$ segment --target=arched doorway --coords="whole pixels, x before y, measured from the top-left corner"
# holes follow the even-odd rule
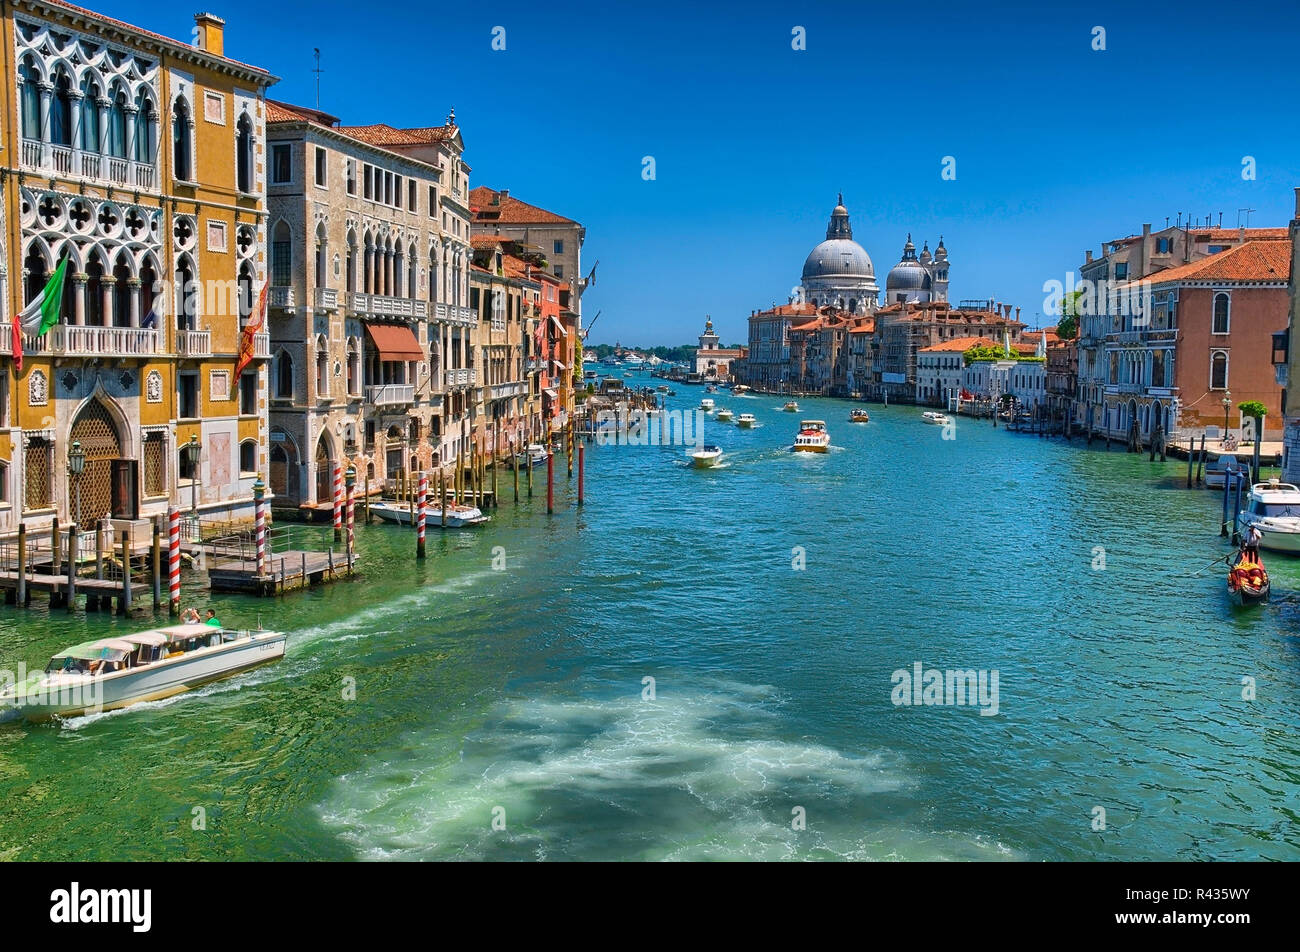
[[[315,500],[317,504],[332,503],[332,464],[326,435],[322,433],[318,441],[314,459],[315,467]]]
[[[272,439],[270,451],[269,484],[272,496],[298,502],[300,497],[299,486],[299,470],[295,445],[281,434],[272,434],[283,437],[279,441]]]
[[[116,422],[107,406],[98,399],[93,399],[83,408],[74,421],[70,433],[70,440],[79,442],[85,457],[84,469],[81,477],[71,479],[69,507],[74,519],[80,496],[80,526],[92,528],[98,520],[111,516],[133,519],[135,510],[134,461],[122,460],[122,447]]]

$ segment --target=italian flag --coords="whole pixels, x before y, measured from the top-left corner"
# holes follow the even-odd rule
[[[53,325],[58,322],[67,262],[66,255],[60,263],[42,291],[24,308],[12,325],[13,340],[12,344],[13,356],[17,372],[21,373],[23,360],[22,339],[24,334],[33,337],[42,337]]]

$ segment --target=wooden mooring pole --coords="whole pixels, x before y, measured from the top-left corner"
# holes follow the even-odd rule
[[[156,516],[153,522],[152,550],[153,590],[153,607],[156,612],[160,608],[162,603],[162,560],[161,531],[160,524]]]
[[[68,534],[68,556],[67,587],[65,605],[67,611],[72,612],[75,607],[79,528],[74,521],[69,527]]]
[[[123,577],[123,585],[121,594],[119,598],[119,605],[118,614],[124,616],[129,612],[131,605],[131,572],[129,532],[123,531],[121,538],[121,557]]]

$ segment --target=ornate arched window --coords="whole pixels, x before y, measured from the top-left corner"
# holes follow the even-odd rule
[[[275,396],[280,399],[292,399],[294,390],[294,371],[292,358],[288,352],[281,350],[277,355],[275,362]]]
[[[175,100],[173,106],[172,138],[173,148],[173,172],[175,179],[183,181],[191,181],[193,177],[193,165],[190,144],[190,114],[188,102],[179,95]]]
[[[345,290],[350,293],[356,291],[356,239],[355,232],[349,231],[347,237],[347,244],[345,262]]]
[[[198,288],[196,272],[192,258],[187,254],[178,258],[176,271],[177,327],[182,330],[197,330],[198,304]]]
[[[72,82],[66,71],[60,69],[55,79],[53,99],[50,115],[50,142],[56,145],[72,146],[73,107],[72,98]]]
[[[81,111],[78,146],[83,151],[98,154],[101,150],[101,142],[99,112],[99,100],[103,94],[99,86],[90,76],[82,79],[81,88],[82,97],[80,107]]]
[[[237,125],[237,162],[237,187],[240,192],[249,193],[253,192],[253,160],[254,142],[253,123],[245,111],[241,115]]]
[[[134,161],[144,164],[153,164],[156,153],[156,116],[152,101],[142,89],[136,96],[135,103],[136,107],[134,145]]]
[[[20,117],[21,133],[24,138],[35,140],[41,139],[40,93],[39,88],[40,74],[32,57],[27,55],[23,60],[18,72],[19,76]]]
[[[315,241],[315,282],[318,287],[329,287],[328,244],[326,229],[323,222],[320,222],[316,230]]]
[[[97,250],[92,250],[88,257],[85,271],[87,278],[85,289],[85,320],[88,325],[102,325],[106,322],[103,304],[103,286],[102,282],[105,272],[104,264]]]
[[[24,268],[26,275],[25,300],[31,302],[44,288],[47,280],[48,262],[35,241],[29,248],[28,254],[24,261]]]
[[[125,158],[127,154],[127,118],[126,114],[127,100],[126,93],[120,90],[113,97],[109,113],[108,144],[107,152],[109,156],[116,158]]]

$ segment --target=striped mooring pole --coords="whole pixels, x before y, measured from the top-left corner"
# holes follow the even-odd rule
[[[355,536],[354,535],[354,518],[355,514],[354,495],[354,490],[356,474],[354,466],[350,464],[345,475],[346,503],[346,544],[347,564],[349,575],[352,575],[353,565]]]
[[[426,546],[425,537],[426,533],[427,493],[427,475],[421,470],[418,479],[417,502],[418,511],[417,516],[417,538],[416,555],[418,559],[424,559],[426,555]]]
[[[333,538],[335,543],[342,542],[342,509],[343,503],[342,480],[342,468],[336,461],[333,466],[332,474],[333,512]]]
[[[255,526],[256,564],[258,577],[262,577],[265,573],[267,565],[266,542],[265,509],[264,504],[265,485],[260,476],[255,481],[253,488],[255,507]]]
[[[173,507],[168,509],[168,562],[169,584],[169,616],[176,617],[180,613],[180,511]]]

